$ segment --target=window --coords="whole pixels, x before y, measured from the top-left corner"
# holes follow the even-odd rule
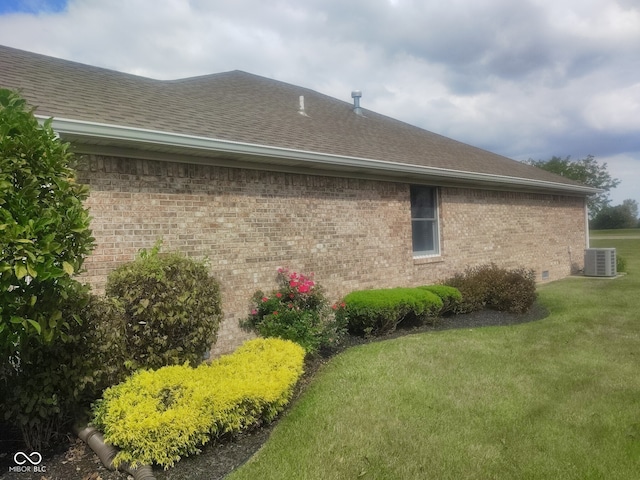
[[[420,256],[435,255],[439,254],[438,212],[437,205],[437,192],[435,188],[431,187],[412,185],[410,188],[411,212],[413,256]]]

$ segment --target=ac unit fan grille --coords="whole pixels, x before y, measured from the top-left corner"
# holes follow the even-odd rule
[[[600,249],[585,249],[585,264],[584,273],[588,276],[598,276],[609,277],[616,276],[616,248],[602,248]]]

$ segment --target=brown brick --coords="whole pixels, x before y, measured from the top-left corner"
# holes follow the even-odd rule
[[[102,292],[108,272],[123,262],[132,260],[140,248],[152,248],[158,238],[163,238],[163,250],[180,250],[196,258],[208,257],[213,275],[221,282],[225,320],[213,353],[228,352],[249,336],[239,328],[238,321],[248,313],[249,301],[256,289],[267,291],[275,288],[276,269],[281,266],[308,273],[312,271],[332,302],[356,289],[432,284],[470,266],[491,262],[502,266],[534,268],[540,280],[542,271],[548,271],[550,280],[562,278],[581,266],[585,237],[584,199],[577,197],[443,187],[439,189],[441,256],[416,259],[412,258],[409,185],[402,183],[253,171],[231,168],[90,156],[88,166],[81,171],[81,178],[92,190],[88,201],[97,248],[86,261],[84,279]],[[117,186],[109,181],[115,173]]]

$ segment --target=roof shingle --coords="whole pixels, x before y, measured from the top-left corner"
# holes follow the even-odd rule
[[[569,185],[580,185],[573,181],[365,109],[364,116],[355,115],[352,104],[308,89],[240,71],[235,71],[168,81],[156,80],[0,46],[0,86],[19,90],[29,103],[37,107],[36,113],[52,117],[130,127],[273,147],[459,171],[510,177]],[[299,114],[299,96],[304,96],[306,116]]]

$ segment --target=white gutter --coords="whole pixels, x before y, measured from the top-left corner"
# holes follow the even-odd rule
[[[60,118],[54,118],[51,127],[59,134],[114,141],[121,141],[146,145],[159,145],[199,151],[236,154],[258,157],[276,158],[358,169],[371,169],[383,172],[391,172],[476,182],[511,185],[558,190],[588,195],[601,192],[601,190],[591,187],[579,185],[570,185],[557,182],[483,173],[471,172],[424,166],[365,158],[339,155],[263,145],[215,139],[205,137],[174,133],[131,127]],[[50,117],[36,116],[42,122]]]

